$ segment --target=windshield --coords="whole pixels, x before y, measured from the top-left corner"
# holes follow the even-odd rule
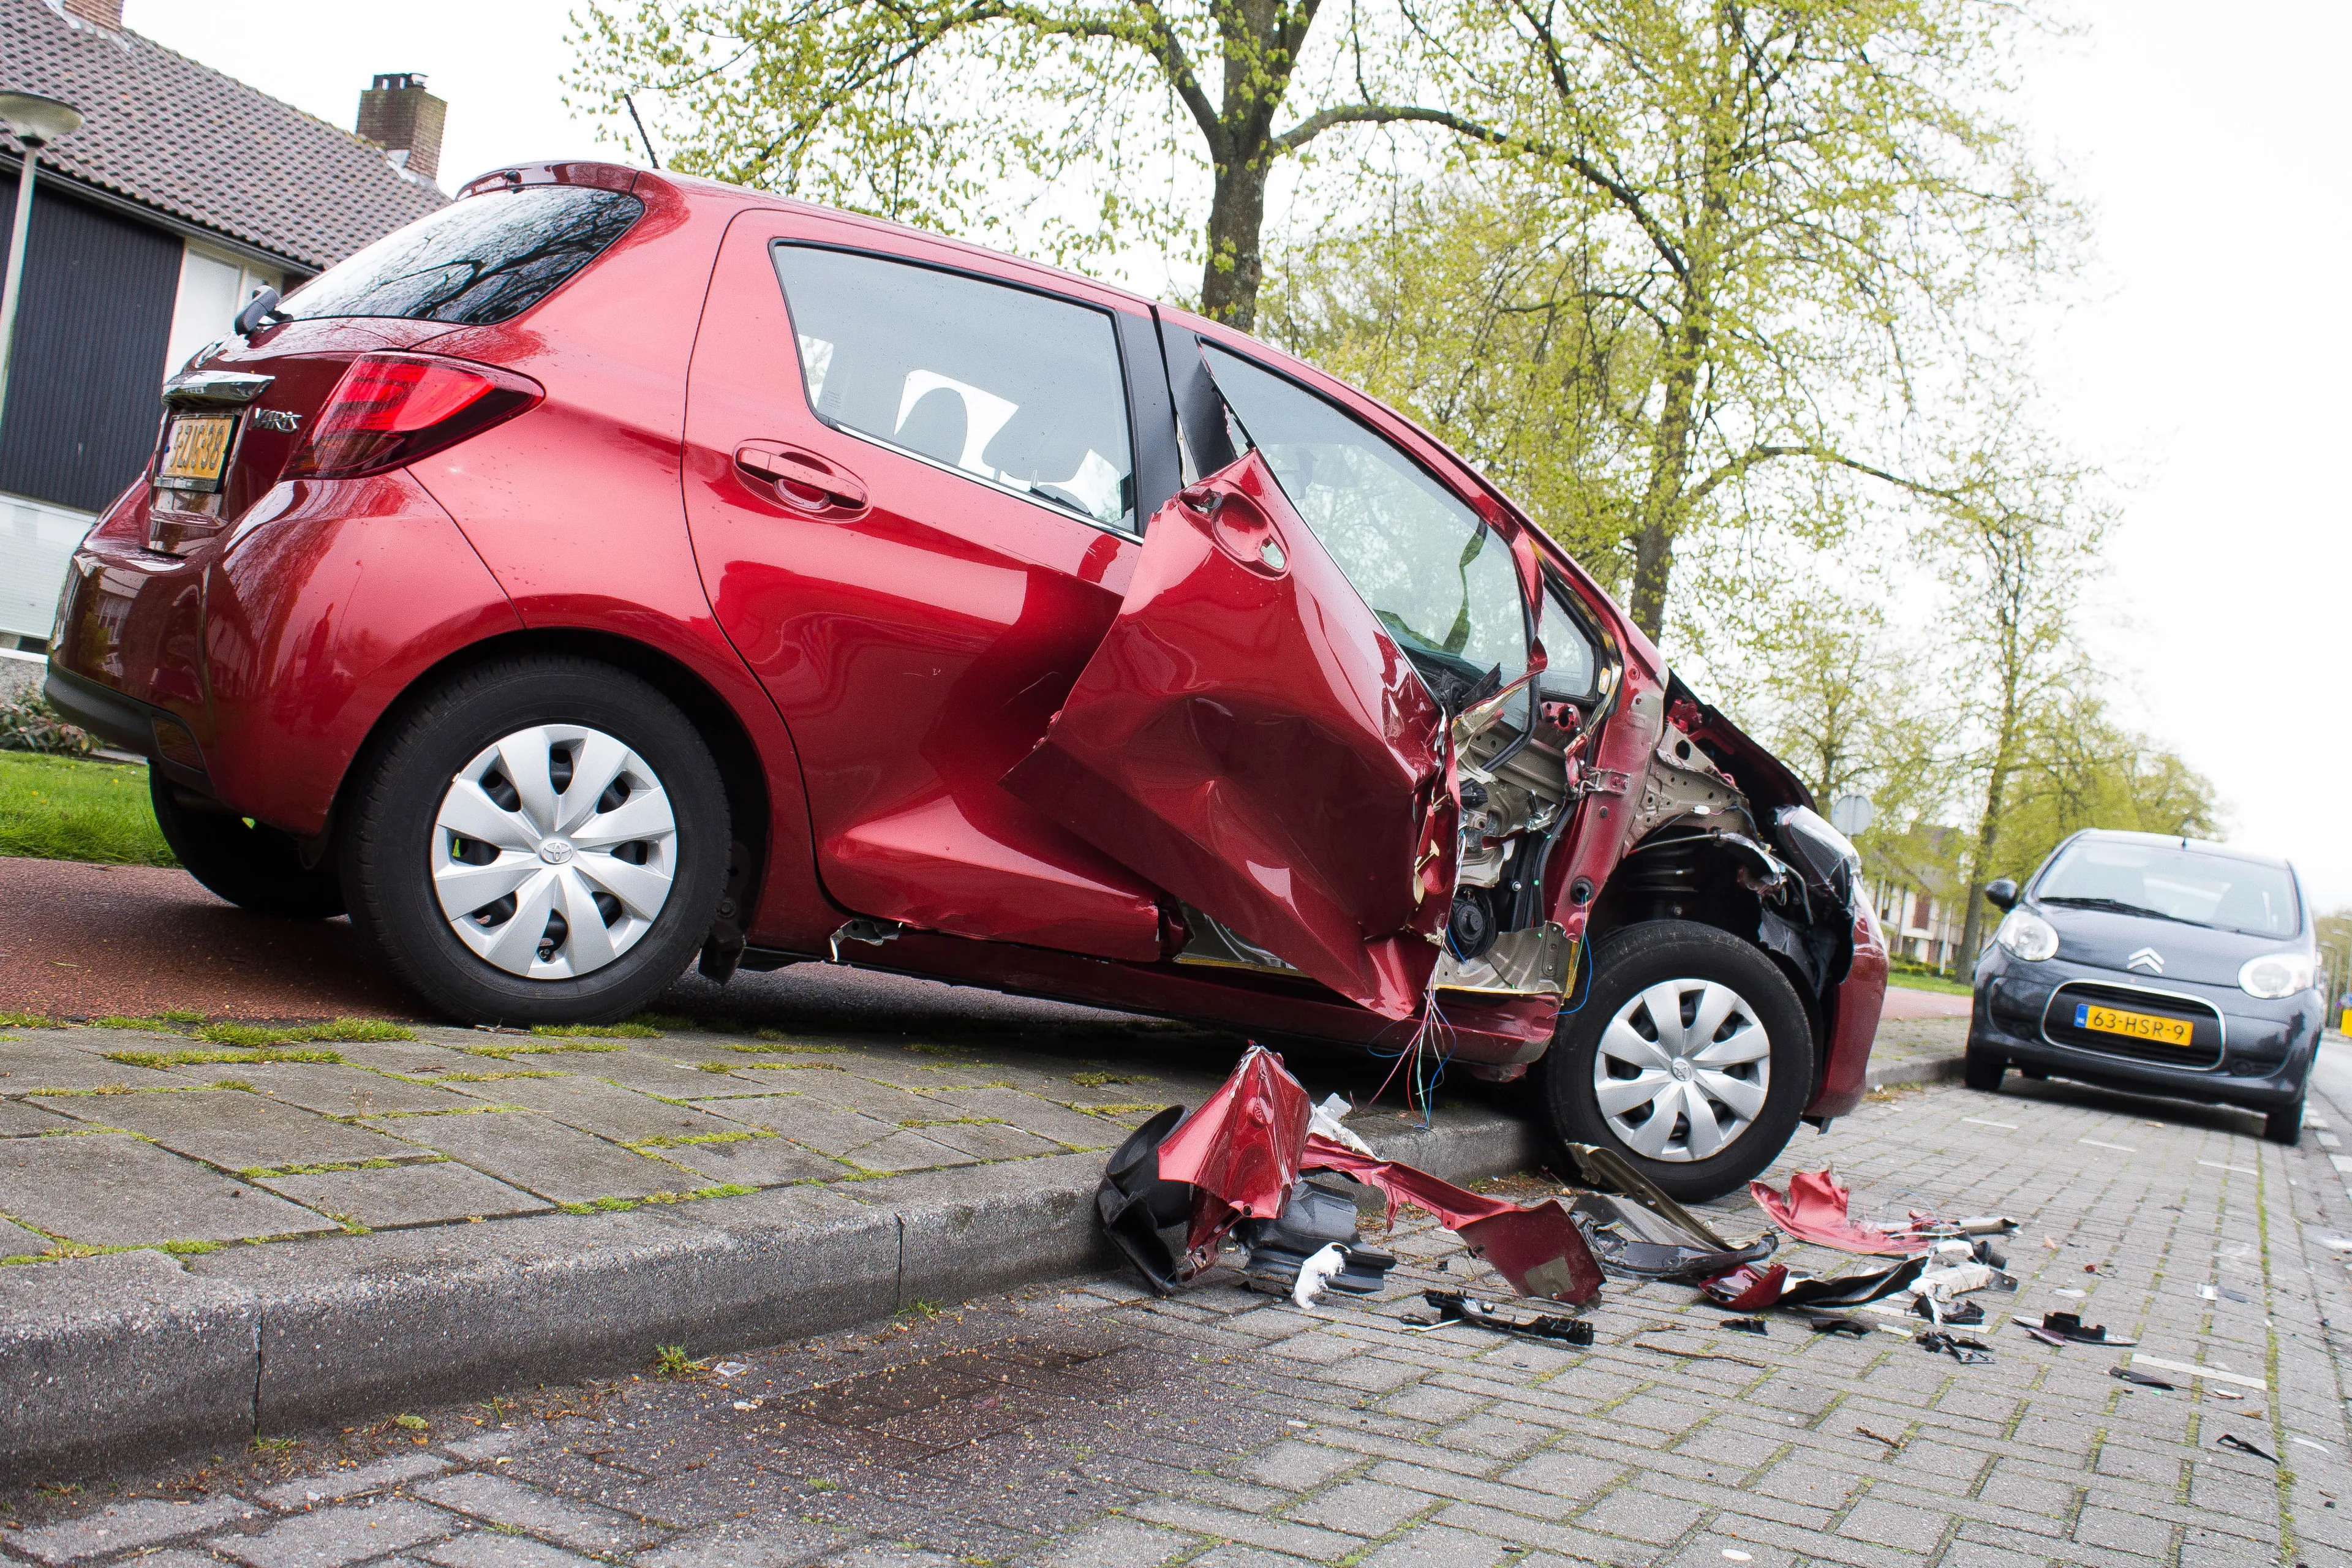
[[[2142,912],[2182,921],[2268,936],[2291,936],[2301,931],[2300,906],[2289,869],[2163,843],[2084,839],[2066,847],[2042,876],[2033,893],[2038,901]]]
[[[639,198],[624,193],[573,185],[546,185],[496,192],[460,200],[379,240],[331,268],[293,294],[280,309],[292,318],[390,317],[478,326],[505,321],[540,301],[582,268],[632,225],[644,209]]]

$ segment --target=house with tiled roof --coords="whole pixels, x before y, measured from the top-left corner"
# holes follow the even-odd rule
[[[440,207],[448,200],[435,183],[445,107],[414,74],[380,75],[362,94],[356,131],[331,124],[123,27],[121,0],[0,0],[0,90],[41,94],[76,106],[86,119],[77,132],[40,149],[6,402],[0,413],[0,648],[44,649],[67,558],[93,518],[143,470],[156,437],[161,382],[196,350],[226,333],[238,309],[265,286],[286,292],[382,236]],[[21,150],[0,133],[0,201],[14,202]],[[8,235],[0,226],[0,265],[5,265]]]

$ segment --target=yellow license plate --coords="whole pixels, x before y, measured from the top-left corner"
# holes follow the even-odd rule
[[[209,493],[219,489],[236,425],[236,415],[179,416],[171,422],[155,482],[161,488]]]
[[[2189,1021],[2137,1013],[2087,1004],[2077,1004],[2074,1019],[2075,1027],[2177,1047],[2188,1047],[2192,1043],[2193,1026]]]

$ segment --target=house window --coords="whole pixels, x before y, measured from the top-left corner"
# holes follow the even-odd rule
[[[163,371],[165,379],[178,372],[197,351],[229,333],[237,312],[264,288],[283,289],[283,274],[258,268],[240,259],[192,244],[185,245]]]

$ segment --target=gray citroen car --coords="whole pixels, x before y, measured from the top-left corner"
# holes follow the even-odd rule
[[[2324,1025],[2326,1000],[2317,984],[2314,928],[2297,876],[2289,863],[2179,837],[2092,829],[2065,839],[2022,887],[2006,878],[1987,887],[1986,899],[2007,913],[1977,966],[1965,1073],[1969,1088],[1996,1092],[2010,1067],[2032,1079],[2056,1077],[2122,1090],[2248,1109],[2264,1114],[2266,1137],[2289,1145],[2299,1140],[2308,1079]]]

